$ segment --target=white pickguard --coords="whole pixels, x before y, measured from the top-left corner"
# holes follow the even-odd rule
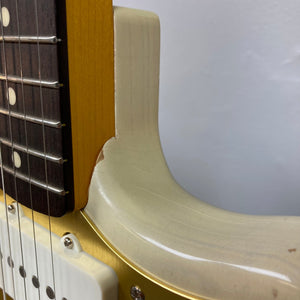
[[[0,202],[0,247],[2,255],[1,264],[0,285],[2,289],[4,284],[5,292],[15,299],[20,300],[45,300],[54,299],[49,297],[46,292],[47,287],[54,289],[52,272],[49,233],[47,230],[36,224],[35,227],[38,268],[40,287],[39,289],[33,286],[32,277],[37,275],[34,245],[32,221],[20,213],[21,240],[22,242],[24,267],[26,272],[25,281],[19,271],[19,267],[22,266],[22,259],[18,219],[18,213],[13,214],[8,213],[8,224],[4,204]],[[118,293],[118,281],[115,272],[108,266],[90,256],[81,250],[80,245],[74,236],[71,237],[74,242],[74,248],[70,250],[63,246],[61,238],[52,233],[53,253],[53,262],[55,274],[55,299],[71,300],[93,299],[102,300],[116,300]],[[14,266],[12,269],[8,263],[9,256],[12,258]],[[8,234],[7,223],[9,226],[9,236]]]

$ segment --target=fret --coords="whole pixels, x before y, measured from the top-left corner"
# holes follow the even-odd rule
[[[5,172],[23,181],[31,184],[43,189],[61,196],[64,196],[69,193],[63,189],[57,188],[53,186],[47,185],[46,183],[30,178],[29,177],[24,175],[5,166],[0,164],[0,168],[1,166]]]
[[[43,124],[46,126],[48,126],[56,128],[60,128],[65,125],[60,123],[62,122],[58,121],[52,121],[44,119],[42,119],[14,112],[3,109],[0,108],[0,113],[5,115],[29,122],[30,122],[42,125]]]
[[[50,36],[56,34],[56,5],[55,0],[38,0],[37,3],[39,30],[40,36]],[[24,1],[18,1],[18,13],[19,19],[20,35],[35,36],[37,35],[37,28],[35,16],[35,1],[22,0]],[[17,18],[16,5],[15,1],[9,0],[2,0],[2,6],[8,9],[11,17],[10,26],[4,28],[4,35],[18,35],[17,26]]]
[[[3,47],[0,47],[0,134],[1,152],[3,161],[5,189],[10,196],[14,197],[18,195],[18,202],[30,207],[33,200],[33,209],[48,214],[48,200],[50,200],[51,214],[58,217],[74,207],[73,192],[72,148],[71,137],[68,80],[68,68],[64,1],[50,0],[36,0],[39,29],[37,30],[35,1],[18,1],[18,12],[16,12],[16,1],[2,0],[2,7],[6,7],[10,14],[10,24],[3,28],[4,32],[0,40]],[[19,166],[11,156],[18,156],[17,162],[22,162]],[[17,180],[17,191],[14,185]],[[19,19],[15,18],[18,13]]]
[[[58,44],[47,44],[25,43],[17,44],[19,43],[9,43],[4,41],[0,43],[3,44],[4,42],[4,50],[2,44],[0,48],[1,64],[0,69],[0,73],[14,76],[21,77],[21,69],[22,71],[22,77],[28,78],[39,79],[41,75],[42,81],[58,81],[59,77],[58,70]],[[41,63],[40,67],[41,69],[39,71],[39,54]],[[6,66],[5,64],[4,57],[6,57]],[[5,65],[7,69],[5,73]],[[5,50],[5,56],[3,55]],[[20,52],[21,54],[21,60],[20,57]]]
[[[15,101],[14,105],[10,105],[7,96],[7,90],[5,81],[0,81],[0,108],[2,109],[9,110],[16,113],[33,116],[37,118],[42,119],[42,114],[40,100],[40,87],[36,86],[23,85],[9,82],[8,87],[15,95]],[[60,93],[63,88],[59,89],[42,88],[43,96],[43,105],[44,119],[49,120],[55,120],[64,122],[68,122],[62,119],[61,112]]]
[[[67,159],[62,158],[62,157],[45,154],[41,152],[35,150],[15,143],[13,144],[8,140],[1,138],[0,139],[0,143],[1,143],[7,146],[15,149],[19,151],[24,152],[36,157],[48,160],[49,161],[59,164],[63,164],[63,163],[67,162]]]
[[[39,79],[29,78],[23,77],[23,78],[16,76],[10,76],[12,75],[5,76],[4,74],[0,74],[0,80],[5,81],[16,83],[22,83],[28,85],[36,86],[40,86],[48,88],[59,88],[63,86],[63,84],[61,84],[57,81],[50,81],[42,80],[40,81]]]
[[[30,43],[49,44],[55,44],[62,41],[59,39],[55,36],[39,36],[41,37],[33,36],[3,36],[5,37],[0,36],[0,42],[5,41],[3,42],[18,43]]]
[[[48,215],[48,198],[50,203],[50,215],[58,217],[68,210],[72,210],[73,204],[70,198],[70,193],[67,193],[63,196],[45,189],[39,186],[31,184],[27,181],[22,180],[21,178],[15,177],[10,173],[9,173],[4,170],[4,181],[6,193],[16,200],[17,197],[22,200],[22,204],[35,210]],[[0,188],[2,188],[1,171],[0,173]],[[15,179],[17,186],[17,190],[15,190]],[[29,196],[32,195],[32,197]]]
[[[34,123],[27,123],[25,132],[24,121],[15,118],[11,118],[10,121],[11,121],[12,137],[10,135],[10,129],[9,118],[5,115],[0,115],[0,136],[5,139],[12,141],[17,144],[25,147],[29,146],[36,151],[44,153],[44,150],[47,154],[55,156],[68,156],[63,155],[62,139],[63,131],[65,127],[60,128],[56,128],[45,126],[43,133],[43,128],[41,125]],[[45,135],[46,149],[44,149],[43,145],[43,134]],[[26,142],[26,132],[27,134],[27,145]]]
[[[2,163],[6,168],[17,171],[19,175],[22,175],[26,177],[30,177],[32,180],[36,180],[42,182],[46,182],[46,169],[47,171],[47,176],[48,184],[59,189],[64,189],[64,178],[63,173],[64,165],[55,163],[51,161],[45,161],[44,158],[39,157],[28,154],[30,153],[19,151],[15,147],[10,147],[2,143],[1,146]],[[29,172],[28,166],[31,170]],[[47,170],[45,164],[46,162]]]

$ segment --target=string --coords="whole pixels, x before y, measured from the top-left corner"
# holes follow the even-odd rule
[[[46,154],[46,149],[45,128],[44,122],[43,122],[42,121],[43,141],[44,162],[45,172],[46,188],[47,198],[48,220],[49,232],[49,236],[51,257],[51,261],[52,275],[54,296],[56,300],[55,276],[54,267],[53,251],[52,234],[51,224],[50,209],[50,204],[49,193],[48,186],[49,188],[48,179],[47,165]],[[40,98],[41,110],[42,120],[44,121],[44,114],[43,96],[41,70],[41,58],[40,53],[39,32],[39,28],[38,11],[37,0],[35,0],[35,16],[36,20],[37,40],[38,64],[39,81],[40,83],[39,88],[40,94]]]
[[[0,241],[0,261],[1,261],[0,265],[1,269],[2,287],[2,292],[3,300],[6,300],[6,291],[5,284],[4,273],[3,260],[2,247],[1,238]],[[1,141],[0,143],[0,152],[1,150]],[[1,233],[2,231],[0,227]]]
[[[4,271],[3,260],[2,243],[0,239],[0,250],[1,268],[2,284],[2,288],[3,300],[6,300],[6,293],[5,282]],[[2,163],[2,157],[1,155],[2,151],[1,146],[2,144],[0,139],[0,156],[1,172],[2,186],[4,186],[3,170]],[[1,227],[0,229],[2,234],[2,221],[1,223]],[[1,5],[0,8],[1,10]],[[1,23],[1,19],[0,21]]]
[[[0,160],[1,168],[2,186],[3,194],[5,206],[6,225],[6,231],[8,240],[9,254],[10,258],[12,258],[11,244],[10,237],[10,233],[8,219],[8,212],[7,208],[8,208],[6,195],[5,191],[4,176],[3,168],[2,153],[2,144],[0,141]],[[15,300],[15,282],[14,277],[13,270],[11,267],[11,273],[13,289],[13,297]],[[0,6],[1,8],[1,3]]]
[[[2,251],[1,253],[1,265],[0,263],[1,271],[2,285],[3,289],[2,287],[2,292],[3,300],[7,300],[6,295],[5,283],[4,276],[3,264],[2,257]],[[1,250],[1,242],[0,244],[0,252]]]
[[[32,222],[33,238],[33,242],[35,262],[36,274],[37,278],[39,278],[38,258],[37,253],[36,233],[35,226],[33,206],[32,191],[30,165],[28,141],[27,127],[26,116],[27,114],[26,109],[24,92],[23,75],[23,69],[22,56],[21,47],[20,28],[19,13],[19,9],[18,0],[15,1],[16,7],[17,32],[18,40],[18,47],[20,67],[21,89],[22,97],[22,101],[24,113],[24,126],[25,136],[26,152],[27,164],[29,184],[29,194],[31,206],[31,216]],[[25,278],[24,277],[25,298],[27,299]],[[39,300],[40,300],[40,286],[38,286],[38,294]],[[20,242],[22,246],[22,240],[20,234]],[[25,268],[24,264],[24,260],[22,260],[22,264]],[[19,209],[18,211],[18,219],[19,217]]]
[[[9,251],[10,259],[12,259],[12,251],[10,234],[10,230],[8,218],[8,209],[6,193],[5,188],[4,172],[3,168],[2,151],[2,144],[0,144],[1,148],[0,149],[0,159],[1,167],[2,187],[5,206],[6,224],[7,230]],[[4,71],[5,79],[6,91],[8,94],[8,88],[7,69],[7,65],[5,48],[4,33],[3,18],[4,20],[2,13],[2,0],[0,0],[1,18],[1,23],[0,21],[1,26],[2,44],[3,55],[4,61]],[[13,298],[16,300],[15,283],[13,269],[10,265],[12,278],[13,292]],[[11,144],[12,142],[12,132],[10,114],[10,110],[9,112],[9,124],[10,130]],[[13,160],[14,160],[14,156],[12,155]],[[16,189],[16,193],[17,195],[17,191]],[[15,173],[15,168],[14,171]]]

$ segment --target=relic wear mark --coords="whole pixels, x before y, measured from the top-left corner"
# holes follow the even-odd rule
[[[272,294],[274,298],[277,298],[278,296],[278,290],[274,288],[272,291]]]
[[[104,160],[104,156],[103,149],[102,149],[99,154],[97,158],[96,164],[97,164],[102,161]]]

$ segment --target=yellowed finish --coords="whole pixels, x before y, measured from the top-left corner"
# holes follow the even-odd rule
[[[112,267],[117,273],[119,280],[119,300],[132,300],[129,293],[131,286],[135,284],[139,285],[145,293],[147,300],[180,300],[187,299],[174,294],[147,279],[130,267],[112,251],[110,249],[99,237],[99,236],[92,228],[86,220],[81,212],[74,212],[64,216],[64,217],[51,219],[52,228],[52,232],[61,237],[65,232],[73,232],[79,240],[83,248],[83,250]],[[44,227],[48,229],[48,217],[34,212],[35,221]],[[27,208],[23,207],[26,216],[31,218],[31,210]],[[0,201],[3,201],[3,196],[1,191],[0,194]],[[8,197],[8,202],[12,202],[12,199]],[[2,300],[1,295],[0,300]]]
[[[103,145],[110,137],[114,136],[114,68],[113,45],[113,19],[112,4],[111,0],[66,0],[67,20],[69,72],[70,92],[72,133],[74,176],[75,209],[78,210],[86,205],[88,193],[88,188],[93,169],[98,155]]]

